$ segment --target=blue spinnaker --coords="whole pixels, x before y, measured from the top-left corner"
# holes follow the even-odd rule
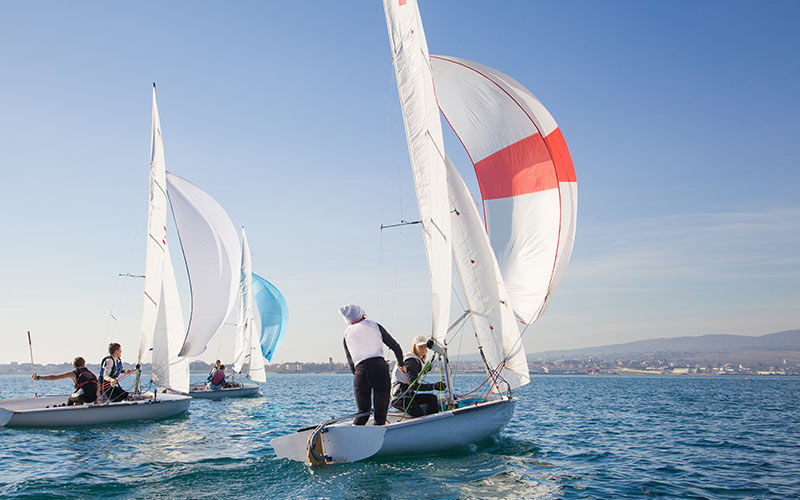
[[[265,279],[253,273],[253,296],[261,321],[261,329],[260,340],[262,353],[265,359],[270,362],[282,342],[286,332],[288,320],[288,307],[285,299],[278,289]]]

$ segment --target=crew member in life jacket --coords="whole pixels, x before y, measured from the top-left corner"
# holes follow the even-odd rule
[[[413,338],[411,351],[405,355],[403,363],[396,366],[392,374],[392,399],[391,403],[393,407],[402,411],[407,415],[414,418],[436,413],[440,411],[439,399],[435,394],[424,393],[420,391],[444,390],[447,386],[441,381],[433,384],[423,383],[420,374],[424,366],[427,353],[427,339],[421,335]]]
[[[221,364],[215,364],[215,367],[209,375],[207,379],[210,389],[215,390],[219,390],[224,388],[228,386],[226,379],[225,372],[225,365]]]
[[[138,367],[125,371],[121,359],[122,350],[120,343],[111,343],[108,347],[109,355],[102,359],[100,366],[100,393],[107,401],[114,402],[118,402],[126,400],[130,394],[119,386],[119,380],[120,375],[133,372]]]
[[[74,369],[75,370],[57,375],[40,375],[33,373],[32,378],[36,380],[55,380],[68,378],[72,378],[74,381],[75,392],[68,397],[67,406],[77,405],[81,405],[85,403],[94,403],[97,398],[98,385],[96,376],[89,370],[85,366],[85,362],[84,358],[79,356],[75,358],[73,362]]]
[[[345,330],[343,344],[348,363],[354,375],[354,391],[358,413],[368,413],[353,420],[353,425],[364,425],[368,422],[370,408],[374,406],[374,425],[385,425],[390,397],[390,378],[388,365],[383,356],[383,344],[387,346],[394,352],[399,364],[402,364],[402,350],[399,345],[379,323],[366,319],[366,314],[360,306],[353,304],[342,306],[339,310],[348,326]]]

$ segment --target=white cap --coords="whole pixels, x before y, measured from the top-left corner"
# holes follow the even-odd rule
[[[417,336],[413,338],[412,343],[413,346],[423,346],[423,345],[427,346],[427,341],[428,339],[424,336]]]
[[[339,310],[347,324],[351,324],[359,321],[366,316],[366,314],[361,307],[355,304],[349,304],[340,307]]]

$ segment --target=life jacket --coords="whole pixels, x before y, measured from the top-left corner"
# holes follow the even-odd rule
[[[392,371],[392,380],[391,391],[392,397],[398,397],[406,392],[413,380],[409,379],[409,374],[401,371],[400,366],[395,364],[394,368]],[[404,365],[407,360],[412,359],[416,360],[419,364],[420,372],[424,365],[423,361],[419,357],[412,353],[406,353],[404,357]]]
[[[211,383],[214,385],[221,385],[225,378],[224,372],[220,370],[216,370],[211,379]]]
[[[355,367],[362,361],[376,357],[383,357],[383,347],[382,334],[376,322],[366,319],[364,319],[347,327],[344,334],[346,344]]]
[[[75,375],[75,390],[83,389],[85,394],[96,394],[98,384],[97,377],[89,370],[85,366],[72,371]]]
[[[392,373],[392,383],[402,383],[408,385],[412,382],[409,378],[407,373],[402,372],[399,365],[395,365],[394,369]],[[423,362],[419,357],[412,353],[406,353],[403,360],[404,362],[410,359],[415,359],[420,363],[420,367],[423,367]]]
[[[117,378],[121,373],[123,368],[123,364],[120,358],[115,360],[111,355],[104,357],[101,362],[100,367],[100,378],[103,379],[104,375],[105,366],[105,362],[110,359],[115,361],[114,365],[111,371],[107,375],[112,378]]]

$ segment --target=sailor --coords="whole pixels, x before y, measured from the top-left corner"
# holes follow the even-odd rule
[[[57,375],[39,375],[33,373],[32,378],[36,380],[55,380],[68,378],[72,378],[74,381],[75,392],[68,397],[67,406],[77,405],[81,405],[85,403],[94,403],[97,398],[97,392],[98,386],[96,376],[89,370],[85,366],[85,362],[84,358],[79,356],[75,358],[73,362],[74,370]]]
[[[211,374],[208,376],[207,380],[209,384],[209,388],[213,390],[219,390],[227,386],[226,377],[224,372],[225,370],[225,365],[221,364],[215,364],[215,367]]]
[[[440,411],[439,401],[436,395],[428,393],[424,393],[420,391],[444,390],[446,386],[442,381],[432,384],[422,383],[420,379],[424,378],[421,374],[427,353],[427,339],[423,336],[418,336],[413,339],[411,351],[404,356],[403,363],[396,366],[392,374],[392,399],[391,403],[393,407],[402,411],[407,415],[413,418],[436,413]]]
[[[123,364],[121,360],[122,349],[120,343],[111,343],[108,347],[109,355],[102,359],[100,366],[100,393],[107,401],[114,402],[118,402],[126,400],[129,396],[128,392],[121,388],[119,384],[119,379],[120,375],[130,373],[139,368],[138,364],[135,369],[123,370]]]
[[[354,375],[354,391],[358,412],[363,415],[356,417],[353,422],[354,425],[365,425],[369,419],[370,408],[374,406],[374,425],[385,425],[390,397],[390,379],[388,365],[383,356],[383,344],[387,346],[394,352],[399,364],[402,364],[402,350],[399,345],[381,325],[366,318],[366,314],[360,306],[353,304],[341,306],[339,310],[348,326],[345,330],[343,344],[348,363]]]

